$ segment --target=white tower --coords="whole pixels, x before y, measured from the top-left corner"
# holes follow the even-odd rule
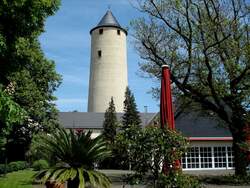
[[[89,85],[88,108],[88,112],[105,112],[112,97],[113,97],[117,113],[123,111],[123,106],[124,96],[125,90],[128,84],[127,73],[127,56],[126,41],[127,31],[123,28],[122,28],[113,15],[111,11],[107,11],[107,12],[96,27],[90,30],[91,38],[91,61],[90,72]]]

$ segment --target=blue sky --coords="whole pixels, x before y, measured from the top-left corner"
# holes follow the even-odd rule
[[[139,12],[131,6],[128,0],[62,0],[61,6],[58,12],[53,16],[48,18],[46,22],[45,31],[40,38],[41,44],[46,56],[56,62],[56,71],[63,76],[63,81],[60,87],[55,93],[58,99],[56,103],[60,111],[71,111],[75,110],[84,112],[87,111],[88,88],[90,61],[90,29],[97,25],[100,20],[110,6],[113,13],[122,27],[129,27],[129,22],[135,18],[141,16]],[[158,102],[153,99],[151,95],[147,93],[154,84],[150,79],[141,78],[138,74],[139,68],[137,63],[141,61],[133,46],[133,40],[130,30],[127,32],[129,33],[127,41],[128,61],[128,72],[129,86],[134,94],[136,99],[137,104],[139,111],[144,111],[144,106],[148,106],[148,112],[155,112],[159,110],[158,106]]]

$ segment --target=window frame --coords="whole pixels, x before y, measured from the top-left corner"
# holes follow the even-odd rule
[[[232,145],[226,144],[225,145],[221,144],[222,145],[195,145],[191,146],[181,159],[181,163],[183,170],[206,170],[211,169],[215,170],[220,169],[234,169],[234,157],[232,147]]]

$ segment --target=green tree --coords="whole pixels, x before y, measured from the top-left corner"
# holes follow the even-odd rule
[[[105,140],[112,144],[114,143],[114,141],[116,134],[116,130],[118,126],[118,123],[116,115],[115,106],[113,99],[113,97],[111,97],[111,102],[110,100],[109,106],[104,115],[103,130],[104,128],[103,133]]]
[[[132,125],[140,126],[141,122],[140,116],[138,111],[134,96],[129,88],[130,87],[127,87],[125,92],[124,109],[124,113],[122,117],[122,129],[125,129]]]
[[[13,89],[10,84],[5,90],[2,90],[2,86],[0,85],[0,133],[0,162],[5,162],[7,166],[7,155],[6,151],[7,137],[9,134],[13,124],[16,123],[21,123],[24,121],[27,114],[19,105],[12,100],[11,95],[13,91]],[[5,168],[5,173],[6,171],[6,166]],[[4,122],[4,124],[2,123],[1,122]]]
[[[13,92],[11,96],[11,100],[27,112],[27,117],[22,124],[16,121],[15,130],[12,130],[8,140],[16,140],[19,138],[28,140],[24,144],[29,144],[32,134],[38,130],[38,127],[40,130],[49,131],[57,122],[57,111],[53,102],[55,99],[52,92],[59,86],[61,78],[55,71],[55,64],[53,61],[46,59],[41,49],[38,37],[44,30],[44,23],[47,17],[53,15],[58,8],[59,8],[60,0],[50,0],[46,1],[38,0],[22,0],[6,1],[4,0],[0,2],[0,68],[1,72],[0,77],[0,84],[2,84],[4,89],[8,87],[11,84],[13,88]],[[10,156],[17,158],[18,154],[13,155],[11,154],[18,147],[13,146],[13,150],[9,147]],[[0,124],[4,126],[7,122],[1,118]],[[22,155],[24,158],[24,151],[22,151]]]
[[[94,187],[110,188],[110,182],[109,178],[102,173],[94,170],[94,165],[109,156],[111,152],[106,148],[106,144],[101,135],[93,139],[91,137],[92,132],[75,132],[72,129],[68,131],[62,128],[59,128],[50,135],[43,135],[40,139],[41,142],[37,144],[36,149],[41,151],[43,157],[55,164],[55,165],[48,169],[40,171],[36,176],[39,179],[44,183],[51,180],[53,181],[62,182],[68,181],[68,188],[86,188],[89,184]]]
[[[119,148],[126,148],[132,168],[137,174],[142,176],[148,173],[153,175],[154,184],[160,177],[161,171],[164,160],[168,166],[169,170],[169,174],[173,173],[177,170],[174,169],[174,161],[180,159],[182,155],[185,151],[187,144],[187,140],[181,134],[176,132],[172,130],[164,129],[154,126],[150,126],[143,129],[139,129],[135,127],[131,127],[128,131],[120,132],[117,136],[116,142]],[[133,138],[127,137],[126,132],[133,132]]]
[[[27,115],[25,111],[16,103],[12,100],[11,96],[9,95],[7,90],[3,91],[1,85],[0,86],[0,122],[4,122],[5,127],[1,124],[3,126],[0,126],[0,133],[5,134],[7,134],[11,128],[11,125],[14,123],[22,123],[25,118],[26,114]]]
[[[233,140],[233,148],[235,156],[235,173],[238,175],[245,175],[248,162],[247,153],[239,146],[247,141],[247,132],[244,130],[248,129],[250,116],[250,33],[249,20],[250,16],[249,1],[239,0],[220,1],[214,0],[196,0],[192,1],[186,0],[148,0],[138,0],[136,6],[149,17],[145,18],[139,18],[132,23],[134,30],[136,48],[145,61],[140,64],[140,69],[151,77],[159,79],[162,64],[168,64],[171,70],[171,79],[173,83],[175,94],[180,97],[190,100],[198,104],[205,110],[211,111],[221,119],[228,127],[232,134]]]
[[[115,143],[113,149],[113,153],[115,153],[115,157],[118,163],[119,165],[120,163],[120,168],[124,169],[128,170],[127,169],[131,170],[132,169],[131,162],[130,147],[132,144],[133,142],[134,144],[137,138],[137,137],[141,131],[141,127],[140,127],[137,125],[132,124],[125,128],[124,128],[120,131],[118,133],[115,139]]]

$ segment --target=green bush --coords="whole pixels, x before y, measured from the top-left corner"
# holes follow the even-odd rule
[[[3,174],[5,170],[5,168],[4,164],[0,164],[0,174]]]
[[[122,181],[127,184],[132,185],[144,184],[144,177],[142,175],[138,174],[127,174],[122,176]]]
[[[32,163],[32,168],[37,171],[41,171],[40,170],[49,168],[49,165],[47,161],[45,160],[36,160],[38,161],[34,161],[33,165]]]
[[[5,172],[5,164],[0,164],[0,174],[4,174]],[[6,169],[7,167],[6,172],[9,172],[9,166],[7,164]]]
[[[8,165],[8,166],[10,170],[8,171],[12,171],[10,172],[15,171],[22,170],[26,168],[27,167],[27,163],[24,161],[17,161],[13,162],[10,162]]]
[[[19,166],[17,162],[10,162],[8,165],[12,173],[12,171],[18,171],[19,170]]]
[[[26,167],[27,169],[27,165],[26,161],[14,161],[16,162],[12,162],[8,164],[7,163],[6,170],[7,173],[10,172],[21,170],[25,169]],[[5,164],[0,164],[0,174],[6,173],[5,172]]]
[[[174,188],[172,187],[179,188],[200,188],[201,186],[200,182],[196,179],[195,178],[188,175],[182,174],[184,173],[178,172],[180,173],[174,173],[167,176],[161,174],[158,182],[158,186],[156,187],[163,188]]]
[[[18,170],[25,170],[23,169],[27,168],[27,166],[28,166],[26,161],[16,161],[18,168]]]

